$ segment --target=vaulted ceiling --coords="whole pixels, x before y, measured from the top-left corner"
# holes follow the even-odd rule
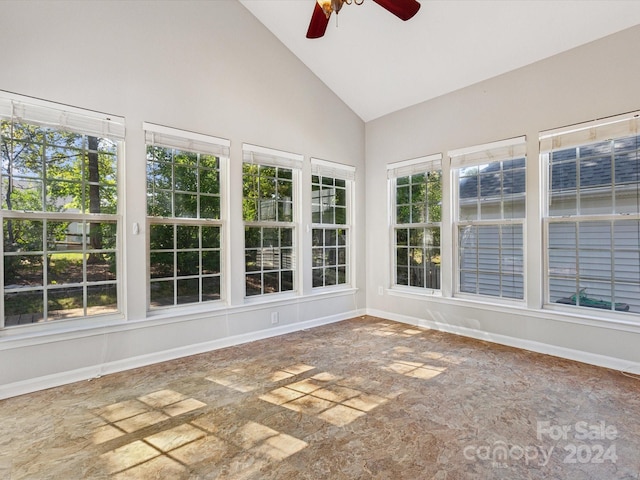
[[[415,17],[405,23],[371,0],[365,0],[362,5],[345,5],[338,15],[333,15],[324,37],[312,40],[304,38],[316,0],[238,0],[359,116],[367,121],[501,74],[633,26],[640,24],[640,0],[418,0],[422,5]]]

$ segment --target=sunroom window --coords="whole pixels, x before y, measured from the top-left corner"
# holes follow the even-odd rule
[[[348,166],[316,159],[312,159],[312,200],[311,204],[313,228],[312,233],[312,275],[314,288],[337,285],[345,285],[351,283],[350,259],[351,241],[351,195],[352,185],[355,178],[355,168]]]
[[[526,179],[525,138],[520,137],[498,142],[476,146],[450,152],[452,171],[454,175],[456,196],[455,225],[457,236],[457,293],[521,300],[524,298],[524,234]]]
[[[262,147],[245,144],[243,148],[243,216],[245,228],[245,291],[247,297],[266,295],[297,290],[297,247],[299,182],[302,156]]]
[[[636,113],[540,133],[541,157],[547,168],[546,185],[546,214],[544,221],[547,248],[545,279],[547,304],[569,305],[573,308],[585,308],[623,312],[640,313],[640,122]]]
[[[391,164],[387,166],[390,183],[393,194],[393,265],[394,285],[413,287],[434,291],[440,290],[441,278],[441,248],[442,182],[441,154]]]
[[[120,222],[118,199],[118,168],[124,132],[124,120],[96,113],[18,97],[0,97],[0,201],[2,238],[2,320],[5,327],[59,320],[76,319],[120,312],[118,249]]]
[[[229,141],[211,136],[145,123],[147,150],[147,210],[149,229],[149,305],[150,309],[220,300],[222,296],[222,210],[224,184],[222,171],[228,155]]]

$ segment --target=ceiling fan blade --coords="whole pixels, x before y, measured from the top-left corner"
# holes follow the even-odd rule
[[[325,33],[327,26],[329,22],[329,18],[317,2],[314,2],[315,6],[308,29],[306,36],[306,38],[310,38],[310,39],[322,37]]]
[[[419,10],[421,5],[415,0],[373,0],[373,1],[401,19],[405,21],[413,17]]]

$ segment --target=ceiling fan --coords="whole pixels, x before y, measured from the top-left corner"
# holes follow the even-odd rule
[[[306,37],[311,39],[322,37],[325,33],[332,12],[338,13],[344,4],[349,4],[354,3],[360,6],[364,0],[317,0],[314,9],[307,33]],[[408,20],[414,16],[422,5],[416,0],[372,0],[381,6],[404,21]]]

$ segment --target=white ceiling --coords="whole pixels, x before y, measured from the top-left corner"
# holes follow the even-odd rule
[[[336,14],[332,15],[324,38],[310,40],[305,37],[315,0],[238,0],[357,114],[366,122],[384,115],[498,75],[627,28],[640,24],[640,0],[418,0],[422,6],[414,18],[405,23],[370,0],[365,0],[363,5],[345,5],[340,12],[336,27]]]

